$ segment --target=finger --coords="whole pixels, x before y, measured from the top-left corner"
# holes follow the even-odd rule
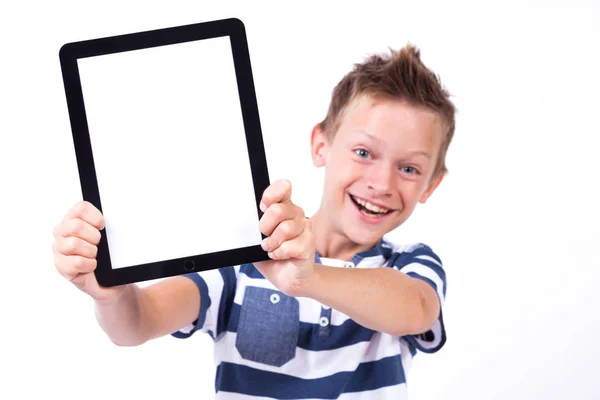
[[[61,237],[57,238],[54,242],[54,252],[64,255],[76,255],[88,258],[97,258],[97,246],[86,241],[78,237],[74,236],[69,236],[67,237]]]
[[[61,224],[57,225],[54,230],[54,235],[57,240],[68,237],[77,237],[91,244],[96,245],[98,244],[101,238],[101,234],[98,229],[89,223],[79,218],[65,219]]]
[[[309,249],[312,247],[308,244],[312,239],[312,234],[306,229],[302,234],[291,240],[283,242],[277,249],[268,253],[269,257],[274,260],[301,259],[307,260],[310,257],[314,257],[314,254],[310,254]]]
[[[292,189],[290,180],[283,179],[275,182],[268,187],[263,193],[261,200],[260,208],[264,213],[268,208],[268,207],[276,203],[286,203],[291,201],[291,193]]]
[[[65,276],[67,279],[71,280],[77,276],[78,274],[82,274],[92,272],[96,269],[97,263],[95,259],[91,259],[79,256],[67,256],[60,254],[55,254],[55,266],[61,275]]]
[[[304,219],[298,218],[290,220],[285,220],[278,225],[270,236],[263,240],[263,249],[266,251],[275,251],[282,243],[293,239],[301,234],[305,227],[305,223]]]
[[[303,211],[292,203],[276,203],[269,207],[259,221],[259,228],[262,233],[267,236],[271,235],[278,225],[287,220],[293,220],[300,217],[303,217]]]
[[[93,226],[99,230],[103,230],[105,225],[103,216],[99,209],[89,202],[85,201],[81,201],[71,208],[67,213],[64,220],[67,220],[75,218],[79,218]]]

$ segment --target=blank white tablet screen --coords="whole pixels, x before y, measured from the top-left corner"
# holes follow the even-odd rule
[[[99,191],[105,222],[112,267],[116,268],[256,245],[261,242],[255,196],[229,36],[146,49],[79,59],[78,65]]]

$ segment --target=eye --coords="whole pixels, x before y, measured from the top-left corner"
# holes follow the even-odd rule
[[[355,152],[359,157],[364,158],[368,158],[369,154],[369,152],[367,150],[363,149],[359,149],[355,150]]]
[[[402,167],[402,171],[407,173],[410,174],[419,174],[419,172],[415,167],[409,166],[404,166],[406,167]]]

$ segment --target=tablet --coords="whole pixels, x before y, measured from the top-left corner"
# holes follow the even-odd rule
[[[239,19],[227,19],[69,43],[60,48],[59,55],[75,152],[83,197],[102,212],[106,223],[98,247],[96,277],[101,286],[112,286],[243,264],[270,259],[259,245],[264,237],[259,229],[260,200],[269,180],[244,24]]]

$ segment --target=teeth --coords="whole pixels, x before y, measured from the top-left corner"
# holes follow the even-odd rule
[[[363,209],[359,211],[362,213],[362,214],[372,218],[377,218],[385,214],[372,213],[367,211]]]
[[[377,213],[387,213],[389,210],[377,206],[370,203],[357,198],[353,197],[356,202],[370,211]]]

